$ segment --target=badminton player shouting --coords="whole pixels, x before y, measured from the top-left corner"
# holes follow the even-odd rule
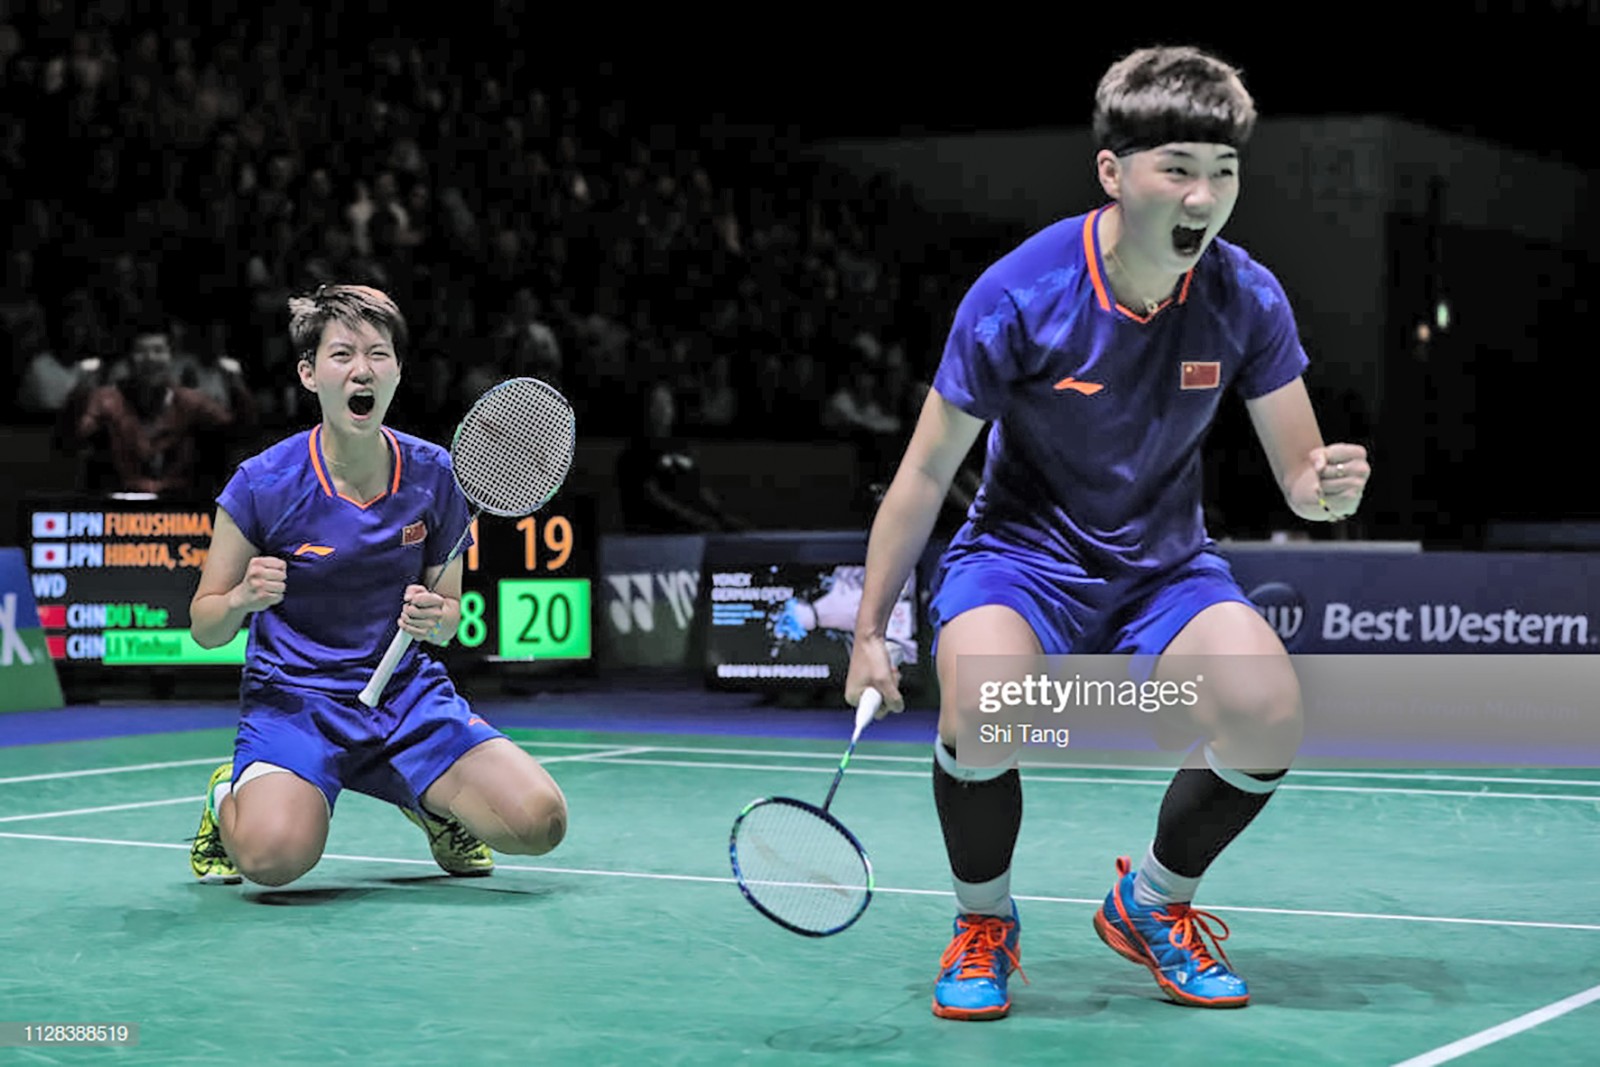
[[[489,849],[533,856],[551,851],[564,837],[568,814],[562,791],[535,759],[472,713],[437,660],[409,646],[378,706],[369,710],[357,698],[399,627],[419,641],[447,644],[460,621],[461,559],[433,581],[472,513],[453,478],[447,450],[382,425],[399,381],[407,324],[388,295],[363,286],[324,286],[314,295],[288,301],[300,383],[318,396],[323,421],[243,462],[220,495],[210,550],[191,608],[193,637],[206,648],[226,644],[244,624],[250,629],[234,758],[214,771],[190,861],[201,880],[284,885],[307,873],[321,857],[337,795],[346,788],[394,803],[428,833],[435,860],[452,875],[488,874],[494,865]]]
[[[1191,906],[1201,876],[1273,796],[1301,742],[1298,682],[1279,639],[1247,600],[1203,528],[1200,446],[1226,392],[1242,396],[1286,501],[1306,521],[1334,521],[1355,512],[1370,472],[1363,447],[1324,443],[1301,376],[1308,364],[1286,296],[1271,272],[1219,236],[1239,197],[1241,149],[1255,126],[1254,104],[1232,67],[1191,48],[1139,50],[1109,67],[1096,93],[1094,166],[1110,203],[1044,228],[991,265],[960,304],[917,429],[874,523],[846,695],[853,705],[868,685],[883,693],[885,713],[904,708],[883,636],[894,600],[924,546],[952,476],[985,422],[992,422],[982,490],[941,561],[940,584],[930,604],[942,701],[932,783],[958,902],[954,936],[943,955],[933,1000],[934,1014],[952,1019],[994,1019],[1009,1012],[1008,977],[1019,965],[1019,917],[1010,893],[1010,868],[1023,810],[1016,752],[963,761],[955,742],[977,713],[975,668],[958,678],[958,660],[1084,654],[1209,657],[1200,699],[1184,724],[1200,742],[1166,791],[1143,862],[1118,861],[1116,882],[1093,922],[1103,942],[1149,969],[1168,998],[1197,1007],[1238,1007],[1249,1002],[1246,984],[1202,937],[1217,920]]]

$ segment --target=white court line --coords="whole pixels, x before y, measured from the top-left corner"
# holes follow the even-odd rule
[[[760,764],[627,758],[654,751],[670,751],[674,749],[643,746],[613,747],[597,751],[545,757],[541,763],[584,762],[616,766],[629,764],[685,768],[821,774],[835,774],[837,766],[808,767],[776,764]],[[1316,792],[1340,792],[1373,795],[1419,795],[1490,799],[1546,800],[1585,803],[1600,803],[1600,797],[1579,795],[1514,793],[1479,791],[1307,785],[1286,782],[1280,789]],[[0,823],[93,814],[193,802],[204,798],[184,797],[59,811],[21,814],[0,817]],[[1030,776],[1029,781],[1068,784],[1127,785],[1152,787],[1167,785],[1165,780],[1051,775],[1041,776]],[[897,771],[858,767],[853,773],[858,776],[923,778],[923,771]],[[175,762],[170,766],[183,766],[216,762],[209,760]],[[689,749],[694,752],[719,750]]]
[[[200,803],[205,801],[204,795],[189,797],[183,797],[68,810],[5,816],[0,818],[0,823],[104,813],[108,812],[139,809],[188,803]]]
[[[173,769],[194,766],[215,766],[229,758],[227,755],[207,758],[147,763],[141,764],[44,773],[0,778],[0,785],[56,780],[135,772]],[[603,758],[615,755],[640,754],[656,750],[651,747],[641,746],[622,747],[595,745],[590,747],[609,750],[586,755],[551,757],[541,762],[554,762],[578,759]]]
[[[1363,921],[1383,921],[1600,932],[1600,924],[1560,923],[1451,917],[1215,905],[1207,905],[1204,910],[1220,912],[1226,911],[1295,917],[1342,918]],[[502,863],[497,857],[496,870],[593,877],[704,884],[737,884],[731,876],[711,876]],[[188,850],[189,843],[145,842],[75,836],[0,831],[0,839],[11,839],[142,848]],[[323,859],[360,863],[434,866],[433,860],[325,853]],[[1016,894],[1016,899],[1025,902],[1101,906],[1103,898],[1073,898],[1057,896]],[[949,897],[951,890],[875,886],[874,893],[891,895]]]
[[[1600,780],[1561,780],[1515,777],[1451,775],[1423,773],[1346,771],[1296,769],[1291,772],[1295,778],[1319,777],[1484,784],[1558,785],[1572,788],[1600,787]],[[44,773],[0,778],[0,785],[209,765],[214,766],[229,757],[220,755],[215,757]],[[618,751],[678,754],[710,754],[830,760],[836,764],[842,752],[820,752],[698,746],[666,746],[650,745]],[[1134,765],[1095,763],[1022,761],[1023,769],[1052,769],[1121,771],[1164,775],[1163,785],[1176,767],[1164,765]],[[603,750],[617,748],[614,743],[541,741],[514,741],[522,748],[590,749]],[[925,764],[925,757],[861,753],[852,756],[852,763],[886,762]],[[542,761],[564,760],[568,757],[548,757]],[[1300,787],[1291,780],[1283,788]],[[597,752],[588,758],[614,754]]]
[[[1600,780],[1573,780],[1495,776],[1451,775],[1420,772],[1372,771],[1350,771],[1294,768],[1290,773],[1295,777],[1315,777],[1415,781],[1422,782],[1441,781],[1487,784],[1559,785],[1565,787],[1600,787]],[[844,749],[835,752],[683,746],[650,745],[653,751],[672,754],[706,754],[828,759],[837,762]],[[1021,761],[1022,769],[1053,769],[1122,771],[1171,775],[1177,766],[1047,761]],[[871,761],[926,764],[931,757],[876,754],[856,752],[851,763]],[[592,743],[528,740],[515,742],[525,748],[596,748],[604,746]]]
[[[1430,1067],[1447,1062],[1563,1015],[1600,999],[1600,985],[1524,1015],[1397,1064],[1394,1067]]]
[[[608,760],[614,757],[649,753],[657,750],[651,747],[635,746],[633,747],[616,748],[590,753],[574,754],[570,755],[547,757],[540,760],[541,764],[572,761],[585,761]]]
[[[170,769],[192,766],[207,765],[214,767],[228,757],[222,756],[205,759],[195,759],[98,768],[70,771],[55,772],[0,778],[0,785],[133,772]]]
[[[0,817],[1,823],[102,813],[204,801],[206,797],[202,795],[197,797],[183,797],[59,811],[32,813]],[[548,763],[574,761],[599,760],[614,756],[648,752],[649,748],[629,747],[587,754],[552,757],[541,762]]]
[[[1351,793],[1367,795],[1410,795],[1458,797],[1472,799],[1511,799],[1568,801],[1600,805],[1600,795],[1537,794],[1450,789],[1440,790],[1380,787],[1314,785],[1285,782],[1278,790]],[[685,768],[828,774],[836,773],[838,765],[815,767],[711,761],[646,759],[599,759],[591,757],[591,761],[611,766],[655,766]],[[1029,783],[1051,783],[1167,787],[1169,780],[1051,775],[1047,776],[1033,775],[1028,778]],[[926,778],[931,771],[901,771],[858,768],[850,773],[864,776]],[[563,757],[553,757],[543,762],[550,762]]]

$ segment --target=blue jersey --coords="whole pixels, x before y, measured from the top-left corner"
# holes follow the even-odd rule
[[[1275,277],[1235,245],[1215,239],[1168,300],[1149,316],[1120,307],[1108,286],[1095,224],[1103,208],[1044,227],[994,264],[973,284],[960,305],[932,387],[952,405],[992,423],[982,487],[951,546],[1019,553],[1095,577],[1136,579],[1179,567],[1209,544],[1203,521],[1201,446],[1224,394],[1232,389],[1248,400],[1271,392],[1299,378],[1308,364],[1286,296]]]
[[[397,631],[406,585],[422,582],[424,569],[441,564],[471,519],[471,509],[454,480],[448,451],[418,438],[384,429],[383,433],[392,453],[392,477],[385,492],[365,505],[338,494],[321,452],[321,426],[283,440],[242,463],[216,500],[260,554],[282,558],[288,565],[283,602],[250,616],[246,671],[253,678],[354,694],[364,687]],[[414,643],[396,668],[396,678],[412,672],[423,655]]]

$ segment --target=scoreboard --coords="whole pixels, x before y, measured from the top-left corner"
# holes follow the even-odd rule
[[[560,495],[542,510],[518,520],[484,516],[474,522],[474,545],[465,551],[460,623],[454,645],[491,662],[564,660],[587,661],[593,659],[592,620],[592,592],[597,558],[592,499],[581,497],[563,499]]]
[[[229,645],[205,650],[190,638],[188,609],[209,549],[214,511],[203,507],[140,500],[72,498],[25,507],[21,530],[30,537],[28,553],[33,591],[50,655],[56,660],[117,666],[243,663],[246,638],[242,631]]]
[[[62,664],[83,663],[114,667],[244,664],[247,635],[243,629],[227,646],[205,650],[190,637],[189,607],[208,553],[215,514],[215,504],[113,498],[57,497],[25,501],[21,517],[33,592],[51,656]],[[558,495],[544,510],[520,520],[483,516],[474,524],[475,545],[463,553],[462,619],[451,655],[497,662],[548,660],[582,662],[593,658],[591,594],[597,555],[592,499]]]

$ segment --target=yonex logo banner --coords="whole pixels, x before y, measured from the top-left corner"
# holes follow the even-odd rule
[[[0,711],[39,710],[61,707],[64,702],[53,660],[50,656],[34,600],[26,558],[20,548],[0,548]]]
[[[1291,653],[1345,653],[1592,654],[1600,651],[1600,556],[1517,553],[1443,553],[1319,550],[1249,550],[1226,546],[1223,551],[1250,599]]]
[[[602,592],[605,608],[599,615],[605,619],[603,655],[606,665],[628,667],[685,667],[689,658],[706,538],[700,535],[613,537],[602,541]]]
[[[1283,759],[1333,759],[1342,768],[1409,766],[1600,767],[1600,656],[1534,655],[1295,655],[1287,657],[1235,656],[963,656],[957,661],[958,761],[972,767],[999,766],[1011,760],[1039,763],[1083,762],[1086,753],[1182,751],[1206,737],[1204,723],[1236,723],[1258,711],[1268,717],[1298,707],[1303,720],[1303,738]],[[1271,744],[1267,731],[1241,727],[1257,747]],[[1246,772],[1282,769],[1277,767],[1239,767]]]

